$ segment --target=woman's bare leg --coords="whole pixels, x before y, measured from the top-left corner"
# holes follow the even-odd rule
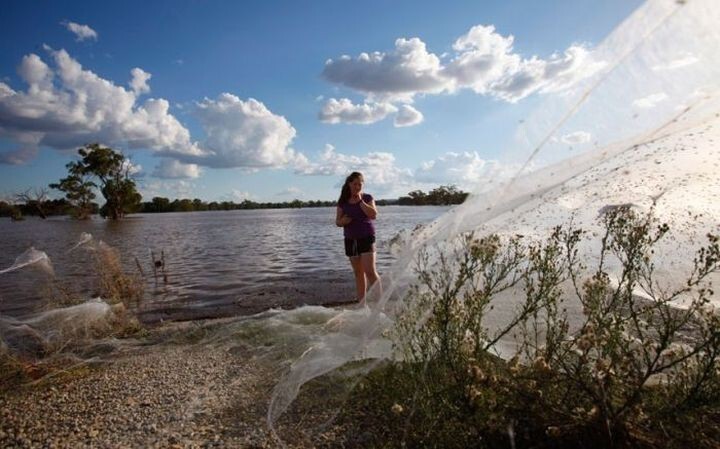
[[[382,294],[382,288],[381,281],[376,269],[376,252],[368,252],[366,253],[362,253],[360,257],[362,263],[362,267],[365,275],[367,279],[368,290],[373,287],[373,285],[377,283],[375,287],[375,296],[378,297]]]
[[[357,298],[360,303],[364,300],[367,285],[361,257],[350,257],[350,261],[352,266],[355,278],[357,293]]]

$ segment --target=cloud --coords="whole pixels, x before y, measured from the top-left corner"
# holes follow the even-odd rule
[[[405,39],[396,39],[394,51],[387,53],[376,52],[370,53],[361,53],[355,60],[346,54],[335,60],[327,59],[322,75],[328,81],[345,86],[372,96],[389,100],[401,100],[410,101],[416,93],[439,93],[447,88],[447,81],[441,74],[442,65],[439,57],[426,51],[426,44],[417,38]]]
[[[15,165],[22,165],[32,160],[37,156],[38,150],[37,146],[32,145],[28,146],[21,146],[17,149],[1,153],[0,154],[0,164]]]
[[[331,98],[325,104],[319,114],[319,118],[322,122],[334,124],[340,123],[357,124],[370,124],[385,119],[388,115],[399,111],[396,107],[388,103],[367,103],[360,105],[356,105],[346,98],[337,99]]]
[[[432,184],[455,184],[464,189],[472,190],[477,185],[483,183],[496,183],[510,178],[519,167],[504,165],[494,160],[486,160],[480,157],[478,153],[474,152],[448,152],[430,161],[425,162],[414,172],[414,177],[417,182]]]
[[[409,105],[402,105],[398,113],[395,118],[394,123],[394,127],[407,127],[414,126],[421,123],[424,118],[422,113]]]
[[[28,54],[22,60],[17,72],[28,87],[25,91],[16,91],[0,81],[0,136],[21,143],[21,148],[15,152],[0,154],[0,162],[11,163],[24,163],[33,157],[40,145],[62,150],[77,148],[89,142],[99,142],[109,145],[118,144],[131,148],[147,148],[159,153],[200,156],[204,152],[191,140],[189,131],[169,112],[169,103],[163,99],[148,99],[142,103],[138,102],[138,95],[150,89],[147,84],[150,74],[139,69],[133,70],[129,90],[99,76],[83,67],[64,50],[55,51],[47,48],[55,67],[51,67],[35,54]]]
[[[296,187],[292,186],[281,191],[276,194],[278,196],[299,196],[303,194],[302,190]]]
[[[667,94],[663,92],[652,94],[642,98],[637,99],[633,101],[632,105],[636,107],[646,109],[653,108],[659,103],[669,98]]]
[[[152,76],[151,74],[139,68],[135,68],[131,70],[132,79],[129,83],[130,88],[134,92],[136,96],[146,93],[150,92],[150,88],[147,83]]]
[[[563,143],[570,145],[577,145],[589,142],[592,137],[590,133],[583,131],[578,131],[561,136],[560,141]]]
[[[666,63],[656,65],[652,67],[652,70],[656,71],[673,70],[691,65],[699,62],[699,58],[691,54],[686,54],[686,55],[670,61]]]
[[[305,158],[289,147],[297,132],[284,117],[274,114],[262,103],[252,98],[246,101],[228,93],[223,93],[213,100],[207,98],[196,105],[194,114],[199,120],[205,132],[206,138],[202,147],[208,150],[209,154],[197,157],[193,156],[186,158],[185,162],[192,162],[211,167],[246,167],[253,168],[278,167],[297,162]]]
[[[231,192],[224,197],[226,200],[238,203],[242,202],[246,200],[253,200],[253,195],[249,192],[245,191],[241,191],[237,189],[232,189]]]
[[[36,54],[25,55],[18,69],[21,78],[28,86],[25,91],[17,91],[0,81],[0,138],[8,138],[20,144],[16,150],[0,154],[0,163],[22,164],[35,157],[38,147],[45,146],[62,150],[74,149],[90,142],[100,142],[107,145],[149,149],[156,155],[175,159],[175,162],[162,161],[154,173],[163,177],[195,177],[198,173],[198,165],[210,167],[241,167],[249,169],[286,166],[305,159],[289,146],[297,132],[284,117],[274,114],[262,103],[253,99],[244,101],[229,93],[223,93],[215,99],[206,99],[196,104],[192,112],[202,126],[206,138],[201,144],[192,140],[190,133],[169,111],[169,102],[161,98],[150,98],[141,103],[137,97],[150,91],[149,81],[152,75],[140,68],[133,69],[126,89],[85,69],[64,50],[55,51],[48,48],[53,64],[52,68]]]
[[[135,178],[144,176],[143,167],[139,164],[135,164],[129,159],[125,159],[121,168],[128,173],[128,175],[135,177]]]
[[[370,152],[364,155],[351,155],[337,152],[333,146],[328,143],[315,162],[308,161],[295,167],[295,173],[300,175],[333,176],[337,178],[339,188],[345,176],[354,171],[359,171],[364,175],[368,188],[374,192],[385,194],[403,195],[412,190],[419,189],[429,190],[441,185],[455,185],[466,191],[485,191],[511,179],[522,168],[520,164],[510,164],[484,159],[475,151],[461,152],[447,152],[430,161],[423,162],[414,169],[399,167],[394,155],[389,152]],[[530,167],[525,170],[530,171],[534,167]]]
[[[154,180],[150,181],[142,181],[138,184],[139,190],[144,199],[149,199],[155,197],[166,197],[171,199],[184,198],[191,198],[196,196],[197,188],[196,184],[190,181],[184,180]]]
[[[195,164],[185,164],[177,160],[164,158],[160,162],[155,168],[152,175],[155,177],[167,179],[189,179],[198,178],[200,175],[200,168]]]
[[[360,156],[338,153],[332,145],[326,145],[317,162],[311,162],[306,159],[295,166],[295,173],[302,175],[318,175],[343,177],[354,171],[361,171],[372,186],[386,189],[410,184],[412,176],[411,170],[397,167],[395,161],[395,156],[388,152],[371,152],[364,156]]]
[[[560,91],[595,73],[604,66],[603,62],[594,60],[590,51],[582,45],[572,45],[560,54],[556,53],[545,59],[535,56],[524,58],[513,50],[514,36],[498,34],[492,25],[488,26],[477,25],[457,39],[453,45],[453,53],[439,56],[428,51],[424,42],[416,37],[409,39],[401,38],[396,40],[394,50],[387,52],[362,53],[355,58],[346,55],[326,61],[322,74],[327,81],[364,93],[369,101],[412,102],[416,95],[451,93],[461,89],[470,89],[479,94],[502,99],[509,102],[515,102],[536,92],[545,93]]]
[[[93,29],[87,25],[83,25],[73,22],[65,21],[60,23],[69,31],[73,33],[76,37],[76,41],[82,41],[90,39],[96,41],[98,38],[98,33]]]

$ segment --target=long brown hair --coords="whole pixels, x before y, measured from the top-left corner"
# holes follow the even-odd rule
[[[344,204],[348,202],[351,193],[349,184],[355,180],[359,178],[362,182],[364,181],[363,176],[360,172],[352,172],[346,179],[343,185],[340,196],[338,202],[340,204]]]

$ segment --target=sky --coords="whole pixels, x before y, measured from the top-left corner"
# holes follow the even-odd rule
[[[345,176],[355,170],[365,173],[365,190],[380,198],[394,198],[416,189],[428,190],[449,183],[471,191],[481,178],[507,176],[520,166],[502,157],[512,151],[514,129],[547,97],[559,96],[603,67],[592,52],[610,32],[641,4],[640,0],[466,1],[313,1],[129,1],[119,2],[3,0],[0,18],[0,198],[59,181],[81,146],[94,141],[123,152],[131,161],[135,178],[145,201],[155,196],[240,201],[330,200],[336,198]],[[592,137],[579,132],[557,137],[569,145],[587,145]]]

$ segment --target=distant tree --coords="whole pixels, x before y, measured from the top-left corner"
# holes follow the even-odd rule
[[[65,165],[68,170],[68,176],[62,179],[57,183],[51,183],[48,187],[65,192],[65,198],[69,204],[71,209],[71,214],[78,219],[89,219],[93,209],[92,204],[92,200],[96,197],[94,190],[97,186],[90,178],[90,174],[85,172],[83,165],[79,162],[75,161]]]
[[[23,218],[22,213],[19,207],[13,203],[9,203],[5,201],[0,201],[0,216],[6,217],[10,217],[13,221],[22,220]]]
[[[196,211],[203,211],[208,210],[208,206],[206,202],[205,204],[201,199],[197,198],[193,199],[193,209]]]
[[[171,204],[171,209],[175,212],[189,212],[194,210],[193,205],[193,201],[189,199],[183,199],[177,200],[176,198]]]
[[[156,212],[167,212],[171,211],[170,199],[163,197],[152,197],[152,204]]]
[[[16,194],[16,200],[25,204],[26,208],[33,211],[43,219],[46,219],[48,214],[45,209],[45,204],[47,201],[47,189],[43,188],[38,189],[28,189],[22,193]]]
[[[443,205],[458,204],[463,202],[467,196],[467,193],[463,192],[453,185],[449,185],[445,186],[441,186],[432,190],[428,195],[428,204]]]
[[[107,202],[100,208],[100,215],[112,219],[119,219],[130,213],[137,211],[140,207],[141,195],[137,192],[135,182],[130,175],[131,166],[125,156],[108,147],[104,147],[97,143],[93,143],[79,149],[78,153],[83,159],[66,164],[70,175],[51,187],[65,191],[69,201],[77,201],[83,204],[88,205],[93,186],[98,187]],[[99,185],[87,179],[97,178]]]
[[[398,204],[403,205],[443,205],[460,204],[466,200],[468,193],[462,191],[453,185],[439,186],[428,193],[418,190],[409,192],[407,196],[403,196],[398,199]]]

